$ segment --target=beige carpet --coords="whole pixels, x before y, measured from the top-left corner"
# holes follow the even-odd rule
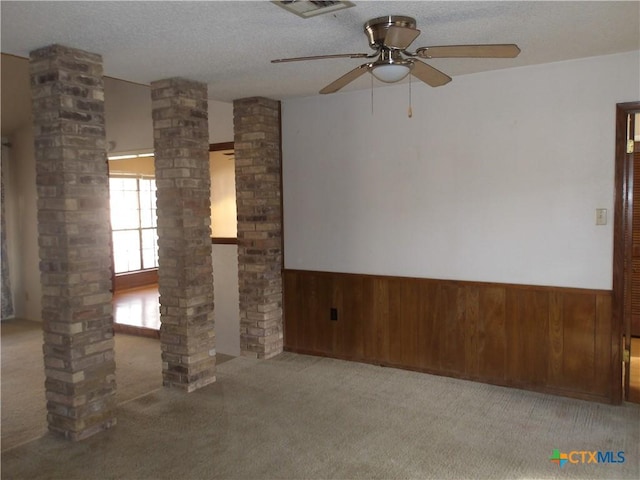
[[[45,380],[42,351],[42,332],[40,323],[22,320],[11,320],[0,323],[2,368],[1,372],[1,449],[5,450],[47,434],[45,393],[44,384]],[[118,333],[115,336],[117,403],[123,403],[162,387],[160,340]],[[222,363],[234,357],[226,355],[218,355],[217,362]]]
[[[6,449],[43,435],[47,432],[46,415],[46,405],[44,385],[45,380],[42,350],[42,332],[40,323],[21,320],[2,321],[0,328],[2,343],[1,411],[2,429],[2,450]],[[115,338],[117,391],[117,402],[121,403],[162,387],[160,345],[158,340],[121,334],[117,334]]]
[[[639,478],[640,405],[611,406],[380,367],[286,353],[268,362],[239,357],[218,366],[218,382],[191,394],[162,388],[119,405],[117,427],[81,443],[70,443],[48,434],[40,439],[2,452],[2,479],[90,479],[113,478],[131,479],[290,478],[346,479],[355,478],[505,478],[514,479],[559,478]],[[626,462],[615,464],[568,464],[561,468],[549,460],[554,448],[563,451],[624,451]]]

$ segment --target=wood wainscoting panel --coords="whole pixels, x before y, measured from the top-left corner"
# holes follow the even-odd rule
[[[339,314],[338,319],[330,322],[332,329],[332,346],[337,355],[344,357],[351,357],[360,359],[365,357],[364,341],[365,331],[365,320],[370,318],[370,304],[371,295],[367,295],[368,289],[364,278],[355,276],[334,278],[332,285],[332,306]],[[341,317],[348,318],[348,322],[342,321]],[[330,310],[325,314],[330,317]]]
[[[480,298],[479,309],[481,313],[477,330],[478,336],[478,350],[479,378],[500,383],[504,382],[506,375],[506,352],[507,348],[506,341],[505,318],[506,296],[505,287],[497,286],[482,286],[480,290]]]
[[[479,287],[474,285],[469,284],[464,288],[465,292],[465,336],[464,340],[465,360],[465,371],[470,378],[474,379],[479,378],[478,347],[478,331],[480,323],[480,316]]]
[[[549,327],[549,293],[544,291],[538,291],[519,288],[506,289],[506,318],[510,320],[506,324],[506,341],[508,346],[507,353],[506,379],[510,384],[519,385],[544,386],[546,380],[550,354]]]
[[[612,338],[612,300],[610,291],[381,276],[284,270],[285,350],[396,367],[600,401],[613,401],[612,345],[618,340]],[[331,320],[331,309],[337,314],[337,320]]]
[[[368,339],[370,343],[365,346],[366,357],[362,360],[365,360],[376,363],[389,364],[390,352],[390,335],[388,318],[390,309],[388,282],[383,278],[370,278],[373,285],[372,311],[369,325],[365,325],[365,343]]]
[[[389,307],[387,318],[389,324],[387,328],[389,339],[389,349],[388,362],[393,365],[403,365],[413,369],[418,366],[418,347],[417,326],[419,321],[418,312],[419,297],[417,284],[407,279],[399,278],[388,279]]]
[[[454,284],[440,284],[429,281],[422,281],[427,284],[431,295],[430,304],[426,306],[429,316],[430,329],[433,334],[432,339],[428,346],[433,350],[431,357],[435,372],[444,372],[452,375],[465,376],[465,363],[466,351],[464,347],[464,340],[466,335],[465,304],[466,298],[464,289]]]
[[[332,305],[332,281],[331,277],[325,275],[317,274],[309,278],[309,282],[302,282],[302,291],[304,311],[309,313],[308,319],[303,324],[302,335],[299,340],[303,340],[303,344],[308,344],[313,351],[326,352],[334,352],[333,343],[333,324],[329,320],[330,309]]]
[[[563,338],[561,359],[562,365],[557,369],[562,373],[559,378],[553,379],[556,381],[561,380],[557,387],[567,387],[581,391],[588,391],[590,385],[595,379],[595,320],[596,314],[595,303],[595,296],[588,296],[572,292],[562,292],[561,297],[562,308],[561,327],[561,333]]]
[[[601,294],[596,294],[595,357],[595,363],[594,382],[592,389],[613,401],[615,393],[611,383],[616,381],[615,377],[612,380],[612,370],[614,359],[612,348],[613,343],[621,344],[620,338],[616,340],[612,323],[612,293]]]

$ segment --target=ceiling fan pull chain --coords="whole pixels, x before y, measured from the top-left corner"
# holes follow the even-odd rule
[[[370,75],[371,79],[371,111],[372,117],[374,114],[374,101],[373,82],[373,77],[374,76]]]
[[[412,118],[412,93],[411,86],[412,88],[411,76],[409,76],[409,98],[408,117],[411,118]]]

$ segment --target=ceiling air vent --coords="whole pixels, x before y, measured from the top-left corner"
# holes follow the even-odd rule
[[[283,8],[294,13],[300,17],[307,18],[326,13],[328,13],[354,6],[353,2],[345,1],[324,1],[302,0],[286,0],[282,1],[274,1],[274,3]]]

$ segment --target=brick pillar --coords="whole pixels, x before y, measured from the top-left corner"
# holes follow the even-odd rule
[[[108,194],[108,176],[105,143],[103,73],[101,56],[58,45],[53,45],[30,52],[30,71],[34,121],[40,265],[42,289],[42,314],[44,337],[45,382],[49,429],[72,440],[84,439],[115,424],[115,373],[111,281],[111,237]]]
[[[264,98],[255,97],[234,101],[234,113],[237,216],[238,220],[238,253],[241,338],[241,351],[243,355],[259,358],[270,358],[282,352],[283,346],[282,279],[283,238],[282,231],[281,161],[280,128],[280,102]]]
[[[215,354],[213,280],[211,252],[210,213],[210,183],[208,141],[208,116],[207,85],[179,78],[172,78],[151,83],[157,194],[160,310],[161,314],[161,336],[164,386],[180,387],[190,392],[215,381]]]

